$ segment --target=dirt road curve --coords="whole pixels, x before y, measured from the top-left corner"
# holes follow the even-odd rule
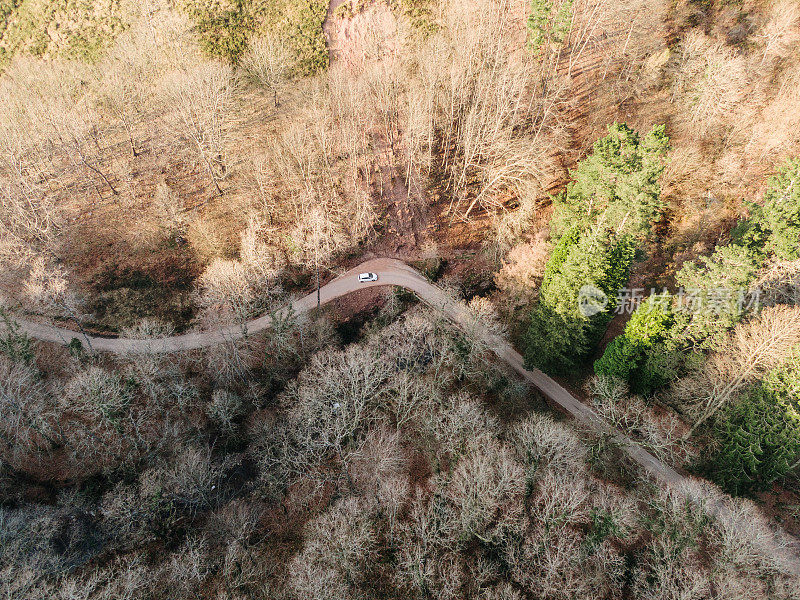
[[[613,437],[637,463],[658,480],[671,485],[684,483],[684,477],[635,444],[621,433],[608,427],[593,411],[555,381],[539,370],[525,370],[522,356],[506,342],[477,325],[463,306],[459,304],[415,270],[399,260],[387,259],[374,259],[361,264],[321,288],[320,295],[323,304],[366,287],[397,286],[413,291],[419,298],[461,326],[471,329],[470,333],[481,337],[498,356],[550,400],[583,424]],[[116,338],[104,338],[85,336],[71,330],[25,321],[19,321],[22,330],[33,338],[54,343],[69,343],[72,338],[80,339],[93,350],[121,354],[131,354],[153,352],[170,352],[197,349],[235,340],[264,331],[271,326],[270,316],[263,316],[244,325],[203,332],[193,332],[178,336],[148,340]],[[317,294],[312,293],[291,303],[296,312],[305,312],[317,306]],[[359,283],[357,277],[359,272],[376,272],[379,277],[378,281],[370,283]]]
[[[505,341],[478,325],[463,305],[458,303],[414,269],[399,260],[383,258],[364,262],[321,288],[320,299],[323,304],[366,287],[397,286],[413,291],[421,300],[442,313],[469,333],[482,339],[496,355],[552,402],[584,425],[599,433],[609,435],[639,465],[657,481],[683,494],[691,501],[703,504],[711,514],[733,514],[721,499],[708,502],[691,481],[655,457],[618,430],[611,427],[586,405],[555,381],[540,371],[525,369],[523,357]],[[36,339],[58,343],[67,343],[74,338],[81,339],[95,350],[121,354],[132,354],[150,352],[171,352],[203,348],[245,337],[269,329],[271,322],[270,316],[264,316],[240,326],[205,332],[194,332],[178,336],[147,340],[86,337],[74,331],[26,321],[18,321],[23,331]],[[316,292],[292,302],[292,306],[297,313],[312,310],[317,304]],[[360,272],[373,272],[379,275],[378,281],[370,283],[359,283],[357,277]],[[773,546],[776,554],[785,550],[782,540],[777,539]],[[800,543],[796,540],[791,542],[793,561],[800,548]],[[746,534],[747,524],[738,522],[734,514],[735,527],[743,527]]]

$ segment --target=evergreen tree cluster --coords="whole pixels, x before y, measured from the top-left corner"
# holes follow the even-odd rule
[[[763,205],[751,204],[750,209],[751,216],[736,228],[733,235],[737,241],[758,256],[773,255],[780,260],[794,260],[800,258],[800,158],[790,160],[778,169],[778,174],[769,181]]]
[[[748,292],[759,269],[770,259],[789,260],[800,258],[800,158],[786,162],[769,182],[763,205],[750,205],[751,216],[740,223],[733,231],[731,244],[718,246],[710,256],[704,256],[685,264],[676,276],[676,284],[684,294],[679,298],[674,295],[664,310],[670,315],[667,329],[652,339],[652,343],[632,343],[627,331],[608,346],[602,358],[595,363],[595,374],[626,380],[636,393],[648,394],[665,385],[679,373],[680,358],[695,350],[712,350],[728,331],[743,319],[749,310],[757,308],[758,298]],[[652,309],[645,303],[638,309],[646,314],[633,314],[630,326],[635,328],[640,320],[647,319]],[[646,363],[652,365],[654,370],[642,367]]]
[[[555,44],[562,44],[571,30],[573,0],[562,0],[556,8],[550,0],[532,0],[529,15],[527,20],[528,38],[528,47],[534,52],[538,52],[549,42]]]
[[[546,268],[537,303],[533,310],[525,342],[527,364],[551,372],[562,373],[572,371],[600,339],[613,315],[614,300],[628,279],[638,240],[648,235],[660,209],[660,193],[658,178],[664,167],[664,157],[668,144],[663,127],[656,127],[643,138],[625,124],[609,126],[609,135],[595,143],[593,153],[571,172],[572,179],[565,193],[557,199],[554,232],[557,242]],[[582,290],[595,289],[609,301],[594,314],[584,314],[579,303]]]
[[[785,476],[795,464],[800,454],[800,359],[796,357],[770,373],[764,380],[753,387],[731,408],[717,426],[716,433],[720,446],[714,462],[714,477],[732,495],[767,489],[771,484]]]
[[[614,378],[628,382],[632,392],[640,394],[649,394],[665,384],[675,376],[680,359],[675,343],[669,336],[670,328],[674,325],[676,316],[672,306],[673,298],[668,294],[653,296],[642,303],[629,320],[623,334],[615,338],[607,347],[602,357],[595,362],[594,368],[597,375]]]
[[[655,127],[643,137],[625,124],[616,124],[609,127],[609,134],[594,143],[592,154],[580,162],[575,170],[570,173],[572,179],[564,195],[557,201],[554,222],[556,230],[573,227],[577,224],[588,225],[599,222],[621,234],[629,234],[641,239],[651,235],[653,223],[659,219],[664,206],[661,198],[659,178],[665,167],[665,157],[669,144],[664,125]]]

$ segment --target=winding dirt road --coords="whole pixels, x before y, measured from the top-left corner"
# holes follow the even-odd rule
[[[469,311],[411,267],[398,260],[383,258],[365,262],[322,287],[320,291],[321,304],[368,287],[397,286],[413,291],[420,299],[481,340],[500,358],[551,401],[584,425],[609,436],[627,452],[632,459],[658,480],[669,485],[684,484],[685,478],[615,429],[611,428],[588,407],[558,383],[540,371],[525,369],[523,358],[509,343],[482,327],[471,315]],[[192,332],[177,336],[155,339],[106,338],[86,336],[75,331],[22,320],[18,321],[21,329],[30,336],[43,341],[65,344],[76,338],[96,351],[120,354],[165,353],[198,349],[236,340],[267,330],[271,325],[271,317],[266,315],[245,324],[209,331]],[[317,306],[317,294],[315,292],[292,302],[291,307],[298,313],[309,311]],[[373,272],[379,275],[377,282],[359,283],[357,276],[359,272]]]
[[[494,353],[551,402],[583,425],[602,435],[607,435],[656,481],[682,494],[689,500],[704,507],[712,514],[728,517],[730,525],[749,536],[748,524],[723,500],[724,496],[708,498],[694,481],[665,464],[618,430],[610,426],[592,410],[557,382],[537,369],[526,370],[523,358],[510,344],[481,325],[464,305],[456,301],[414,269],[399,260],[383,258],[367,261],[328,283],[320,289],[320,303],[325,303],[367,287],[398,286],[412,291],[424,302],[442,313],[473,337],[482,340]],[[160,352],[165,353],[202,348],[236,340],[267,330],[271,324],[271,316],[263,316],[240,326],[236,326],[205,332],[193,332],[178,336],[155,339],[104,338],[85,336],[75,331],[22,320],[18,321],[21,330],[34,338],[45,341],[66,344],[76,337],[90,344],[93,350],[121,354]],[[795,539],[788,542],[785,534],[775,537],[772,546],[774,554],[790,552],[787,559],[800,566],[798,555],[800,543]],[[306,312],[318,306],[315,292],[295,301],[291,305],[296,312]],[[358,283],[358,274],[362,272],[373,272],[379,275],[377,282]]]

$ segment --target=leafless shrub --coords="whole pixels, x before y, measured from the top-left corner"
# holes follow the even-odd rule
[[[509,450],[495,443],[489,443],[473,450],[461,458],[454,468],[444,494],[454,506],[454,513],[457,517],[457,538],[465,542],[474,536],[485,543],[500,544],[507,537],[519,533],[522,521],[523,497],[525,483],[521,466],[513,459]]]
[[[68,382],[65,391],[65,403],[70,409],[96,417],[113,418],[120,416],[128,409],[131,401],[131,392],[117,373],[105,370],[99,367],[93,366],[79,373]]]
[[[122,333],[122,337],[134,339],[155,339],[163,337],[168,337],[174,334],[174,325],[162,322],[156,319],[142,319],[136,326],[123,328]]]
[[[282,290],[277,282],[277,278],[284,264],[280,255],[264,241],[265,233],[263,222],[252,219],[241,235],[240,259],[236,260],[215,259],[201,275],[198,281],[197,302],[203,312],[203,318],[212,324],[230,322],[242,324],[245,320],[265,313],[284,296]]]
[[[148,400],[147,408],[161,411],[161,414],[168,414],[173,409],[184,410],[197,396],[197,391],[193,384],[184,374],[182,368],[185,364],[186,356],[179,353],[169,353],[159,352],[163,347],[163,339],[173,335],[175,329],[172,325],[149,319],[144,319],[137,326],[123,329],[122,337],[149,341],[149,351],[132,354],[123,354],[122,370],[135,381],[139,389]]]
[[[116,559],[109,565],[92,569],[89,573],[64,579],[60,587],[57,598],[65,600],[82,600],[90,598],[100,600],[124,599],[129,600],[143,598],[152,585],[153,581],[151,572],[145,565],[144,557],[138,554]]]
[[[251,375],[251,369],[258,359],[254,355],[255,343],[246,338],[235,341],[227,341],[219,343],[204,350],[203,357],[209,371],[220,386],[231,386],[248,380]]]
[[[524,304],[532,300],[544,274],[544,268],[550,253],[550,242],[540,239],[531,243],[525,243],[517,245],[510,250],[504,259],[501,269],[494,278],[499,289],[510,297],[511,301],[516,304]]]
[[[27,278],[23,284],[24,295],[28,305],[34,309],[50,316],[75,319],[80,321],[84,316],[80,310],[80,301],[74,291],[70,289],[67,275],[64,269],[41,256],[39,256],[31,260]]]
[[[201,214],[190,222],[187,228],[186,237],[192,249],[196,252],[199,257],[206,261],[211,261],[231,255],[231,248],[229,242],[220,230],[218,226],[213,219],[206,215]]]
[[[534,414],[517,425],[511,435],[512,445],[520,461],[535,471],[542,469],[547,469],[562,473],[580,473],[585,469],[587,454],[586,447],[575,432],[566,425],[555,422],[552,418],[544,415]]]
[[[20,197],[11,189],[7,188],[2,191],[2,201],[0,211],[0,259],[5,264],[14,267],[22,266],[39,252],[52,249],[56,230],[56,211],[52,201],[47,198],[37,201],[31,198]]]
[[[523,597],[521,593],[515,589],[511,584],[505,583],[484,590],[484,591],[480,597],[483,600],[522,600]]]
[[[305,529],[305,543],[302,551],[292,561],[290,567],[291,579],[290,584],[296,593],[303,597],[318,600],[331,597],[350,598],[358,597],[358,587],[365,579],[371,568],[377,555],[377,537],[370,519],[371,507],[353,498],[339,501],[323,515],[308,523]]]
[[[280,270],[285,266],[285,261],[276,248],[265,241],[270,236],[270,230],[264,222],[255,217],[251,217],[246,228],[242,232],[240,238],[240,262],[253,272],[255,277],[261,277],[272,281]]]
[[[51,507],[30,506],[18,509],[0,509],[0,539],[2,539],[2,552],[0,556],[0,566],[12,575],[11,580],[16,576],[22,575],[29,568],[32,572],[32,583],[41,578],[43,574],[58,572],[62,566],[47,543],[58,526],[58,513]],[[20,577],[24,581],[28,577]]]
[[[66,383],[59,409],[60,428],[63,433],[66,448],[75,468],[87,473],[113,468],[121,463],[135,461],[140,452],[148,449],[152,438],[147,435],[148,414],[135,405],[136,399],[129,383],[125,382],[118,373],[93,366],[78,373]],[[170,438],[163,438],[162,443]]]
[[[307,363],[312,355],[334,343],[335,331],[332,322],[323,314],[312,318],[306,313],[296,313],[291,310],[279,310],[271,313],[272,326],[265,340],[265,346],[260,358],[268,376],[266,383],[277,383],[281,385],[287,382]]]
[[[262,276],[253,269],[237,260],[224,260],[216,259],[201,275],[198,282],[199,291],[198,302],[204,312],[205,319],[211,323],[229,322],[242,324],[246,320],[266,311],[277,294],[275,288],[270,287],[271,280]]]
[[[222,576],[226,589],[232,592],[244,593],[253,588],[260,580],[262,571],[259,565],[259,559],[256,549],[239,541],[234,541],[227,546],[222,563]]]
[[[327,262],[336,252],[347,246],[348,239],[344,221],[339,219],[337,214],[326,211],[322,206],[311,206],[306,210],[303,218],[296,223],[290,234],[294,243],[295,257],[298,261],[315,268]],[[311,201],[312,205],[317,203]]]
[[[475,344],[479,345],[478,340],[482,340],[487,333],[496,338],[505,338],[507,334],[504,322],[500,318],[494,305],[488,298],[480,297],[475,297],[469,301],[467,305],[469,312],[468,322],[464,324],[468,336],[470,336]]]
[[[232,431],[235,427],[234,420],[244,414],[244,407],[241,398],[237,395],[228,390],[222,389],[216,389],[212,394],[211,401],[206,408],[206,413],[211,421],[225,431]]]
[[[263,505],[259,502],[251,499],[237,498],[211,513],[208,518],[205,527],[208,539],[223,544],[234,542],[247,546],[253,542],[260,539],[260,523],[264,513]]]
[[[164,181],[157,185],[153,199],[153,209],[156,213],[160,226],[170,234],[184,235],[190,219],[184,208],[184,205],[180,198]]]
[[[104,520],[104,526],[114,540],[114,544],[124,548],[149,540],[149,534],[146,529],[147,509],[142,502],[135,486],[118,483],[110,490],[104,494],[100,504],[100,513]]]
[[[800,140],[797,134],[800,123],[800,67],[789,65],[781,75],[777,93],[763,110],[759,118],[752,125],[752,130],[743,151],[749,156],[757,155],[760,159],[779,157],[781,153],[793,152]]]
[[[591,377],[586,385],[587,391],[597,400],[599,405],[608,404],[614,406],[624,401],[630,395],[630,391],[626,382],[617,378],[605,377]]]

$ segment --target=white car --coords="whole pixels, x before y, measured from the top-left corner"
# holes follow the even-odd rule
[[[373,282],[378,280],[377,274],[373,273],[361,273],[358,277],[359,282],[362,283]]]

